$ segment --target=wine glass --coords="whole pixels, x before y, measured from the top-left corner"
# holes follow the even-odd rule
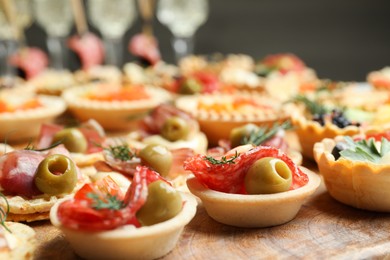
[[[177,62],[182,58],[193,53],[194,45],[194,41],[193,37],[197,29],[207,20],[209,9],[207,0],[159,0],[157,8],[157,17],[160,22],[169,28],[173,35],[172,45],[175,53],[175,57]]]
[[[65,45],[65,41],[66,37],[70,32],[71,28],[73,24],[73,17],[69,0],[34,0],[35,14],[36,19],[39,25],[43,27],[48,37],[47,40],[47,44],[51,61],[51,67],[58,70],[62,70],[66,68],[67,58]]]
[[[105,47],[105,64],[114,65],[118,67],[122,66],[123,36],[126,31],[134,22],[137,15],[135,0],[88,0],[87,4],[88,14],[93,25],[101,32]]]
[[[30,0],[7,0],[9,1],[2,0],[0,7],[0,34],[1,48],[0,75],[4,76],[4,81],[7,81],[10,86],[13,84],[15,73],[15,68],[8,62],[10,57],[16,53],[18,49],[25,46],[24,30],[30,26],[33,22],[31,8],[31,4]],[[16,15],[10,16],[10,12]]]

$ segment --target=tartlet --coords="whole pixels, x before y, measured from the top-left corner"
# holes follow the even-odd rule
[[[65,111],[66,107],[65,102],[61,99],[62,98],[42,95],[36,95],[32,100],[38,101],[39,106],[32,108],[13,111],[0,112],[0,138],[2,141],[13,142],[22,142],[38,136],[40,129],[42,123],[47,123],[51,122]]]
[[[217,144],[219,139],[229,139],[230,132],[233,128],[250,123],[265,126],[271,126],[276,122],[281,122],[287,120],[290,116],[288,105],[284,106],[279,102],[269,97],[248,92],[238,92],[230,94],[222,93],[206,94],[202,95],[181,97],[176,100],[176,106],[181,109],[193,115],[198,121],[202,132],[204,132],[208,138],[210,144]]]
[[[367,76],[367,82],[369,82],[374,88],[388,90],[390,89],[390,67],[385,67],[381,69],[376,71],[371,71]]]
[[[340,136],[333,139],[327,138],[319,142],[314,145],[314,156],[319,168],[320,173],[323,177],[327,189],[330,195],[335,199],[343,203],[351,206],[357,208],[375,211],[390,212],[390,192],[388,188],[390,184],[390,164],[379,164],[368,162],[358,161],[354,161],[344,158],[340,158],[336,161],[332,152],[337,142],[344,138]]]
[[[146,115],[153,108],[160,104],[170,100],[170,95],[164,90],[152,87],[141,87],[145,92],[145,97],[135,100],[102,100],[89,98],[89,95],[100,95],[106,92],[109,96],[114,91],[122,91],[117,87],[119,86],[99,84],[91,84],[85,86],[82,88],[75,88],[65,91],[62,96],[68,105],[71,112],[81,121],[86,121],[89,119],[94,119],[106,130],[129,130],[135,127],[138,121]]]
[[[203,185],[194,177],[187,180],[187,185],[190,191],[201,200],[209,216],[218,222],[229,225],[238,227],[253,228],[267,227],[279,225],[286,223],[294,219],[303,204],[309,196],[313,194],[320,184],[321,180],[319,176],[305,168],[301,167],[301,170],[308,175],[309,181],[307,184],[297,189],[279,193],[272,194],[250,195],[224,193],[207,188]]]
[[[339,135],[345,135],[352,136],[360,133],[360,128],[354,125],[351,125],[344,128],[340,128],[333,124],[328,122],[323,126],[317,122],[312,120],[306,119],[306,117],[299,112],[297,110],[291,117],[293,123],[295,127],[295,131],[299,140],[301,148],[301,152],[305,157],[310,159],[314,159],[313,150],[314,144],[326,138],[333,138]]]
[[[195,215],[197,203],[195,198],[189,194],[181,193],[183,201],[183,207],[179,214],[168,220],[154,225],[137,228],[131,225],[126,225],[113,230],[106,231],[92,232],[79,231],[70,229],[63,226],[57,216],[57,212],[60,202],[54,205],[50,213],[51,223],[62,231],[69,242],[77,254],[82,257],[88,259],[154,259],[159,258],[169,253],[175,246],[186,224],[188,224]]]
[[[48,70],[50,69],[44,71],[29,81],[29,82],[34,88],[38,94],[53,95],[61,95],[62,91],[75,85],[76,81],[73,75],[70,71],[64,70]]]

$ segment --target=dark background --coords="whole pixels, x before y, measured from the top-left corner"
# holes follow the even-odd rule
[[[208,54],[219,52],[224,54],[233,53],[243,53],[248,54],[258,60],[268,54],[286,52],[290,52],[296,54],[309,66],[315,69],[320,77],[338,80],[364,81],[368,72],[380,69],[390,64],[390,0],[209,0],[210,10],[208,21],[196,32],[195,54]],[[173,52],[170,44],[171,32],[155,19],[154,24],[155,33],[158,38],[163,59],[169,62],[173,62]],[[34,24],[26,31],[29,44],[46,49],[45,42],[45,33],[38,25]],[[124,61],[134,60],[127,51],[127,44],[131,36],[141,31],[141,22],[138,14],[138,19],[128,31],[124,37]],[[99,34],[92,26],[91,30]]]

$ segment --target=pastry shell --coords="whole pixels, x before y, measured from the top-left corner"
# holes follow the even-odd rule
[[[151,87],[146,87],[146,92],[150,95],[150,99],[131,101],[106,101],[90,100],[84,97],[87,94],[94,91],[98,91],[99,84],[92,84],[84,86],[77,87],[64,91],[62,96],[68,105],[70,111],[81,121],[86,121],[90,119],[94,119],[106,130],[129,130],[137,126],[139,119],[143,118],[151,109],[162,103],[169,101],[171,97],[169,93],[162,89]]]
[[[229,136],[232,129],[250,123],[262,126],[271,126],[275,123],[287,120],[290,116],[289,110],[288,106],[284,106],[279,102],[269,97],[251,92],[238,92],[234,94],[226,94],[222,93],[216,94],[208,94],[192,96],[183,96],[176,99],[176,106],[181,109],[193,115],[198,120],[201,131],[205,133],[211,145],[216,145],[220,139],[229,139]],[[216,111],[212,110],[208,111],[203,109],[198,109],[199,103],[213,104],[222,102],[225,103],[234,102],[232,101],[237,98],[247,98],[258,104],[264,104],[271,108],[268,109],[245,108],[245,111],[239,111],[235,110],[229,111]]]
[[[220,192],[209,189],[204,186],[194,177],[187,180],[187,185],[190,191],[201,200],[209,216],[218,222],[228,225],[239,227],[252,228],[269,227],[283,224],[288,222],[295,218],[302,205],[310,195],[312,195],[319,186],[321,182],[321,177],[305,168],[300,168],[309,176],[309,182],[304,186],[297,189],[279,193],[271,194],[250,195],[234,194]]]
[[[53,225],[60,229],[64,233],[66,238],[78,255],[87,259],[154,259],[159,258],[169,253],[175,246],[186,224],[188,224],[195,215],[197,204],[196,199],[190,194],[181,193],[184,202],[182,211],[178,215],[171,219],[154,225],[137,228],[130,225],[110,231],[94,232],[85,232],[72,230],[62,226],[57,216],[57,210],[60,203],[57,203],[52,209],[50,213],[50,218]]]
[[[306,119],[300,112],[294,111],[291,118],[292,122],[295,127],[295,131],[298,138],[303,156],[310,159],[314,159],[313,152],[314,143],[319,142],[325,138],[333,138],[339,135],[343,135],[352,136],[360,133],[359,127],[355,126],[348,126],[344,128],[340,128],[333,124],[328,123],[322,126],[317,122],[310,120]]]
[[[320,173],[323,177],[327,189],[330,195],[338,201],[356,208],[384,212],[390,212],[390,189],[388,188],[390,184],[390,165],[369,163],[365,162],[353,161],[341,158],[336,161],[334,157],[331,153],[339,137],[332,139],[325,139],[321,142],[316,143],[314,147],[314,156],[319,168]]]
[[[0,113],[0,140],[8,142],[21,142],[31,140],[39,135],[41,124],[51,122],[58,116],[64,112],[66,108],[66,104],[61,98],[52,96],[38,95],[37,97],[43,106],[38,108],[11,112]]]

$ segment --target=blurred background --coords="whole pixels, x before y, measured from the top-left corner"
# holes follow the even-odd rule
[[[336,80],[355,81],[364,81],[368,72],[380,69],[390,64],[390,0],[363,0],[347,1],[329,0],[325,1],[301,0],[288,1],[284,0],[209,0],[206,21],[194,32],[194,54],[231,53],[242,53],[247,54],[258,60],[268,54],[289,52],[297,55],[310,67],[316,70],[319,77]],[[171,63],[175,63],[175,57],[172,47],[172,31],[155,17],[152,21],[153,31],[158,41],[163,60]],[[120,40],[123,58],[121,64],[136,59],[128,52],[128,43],[131,37],[141,32],[143,24],[138,7],[138,1],[134,1],[135,12],[132,16]],[[36,46],[48,53],[47,32],[34,16],[30,23],[25,28],[26,39],[29,46]],[[103,13],[93,20],[89,14],[90,9],[101,0],[84,1],[90,30],[101,37],[103,30],[99,28],[97,20],[104,21],[109,13]],[[77,68],[76,57],[68,54],[69,60],[68,66],[73,70]],[[68,35],[74,34],[75,28],[72,23]],[[116,5],[118,0],[109,0],[109,5]],[[156,7],[162,0],[156,0]],[[31,12],[37,12],[32,6]],[[31,3],[39,1],[26,0]]]

